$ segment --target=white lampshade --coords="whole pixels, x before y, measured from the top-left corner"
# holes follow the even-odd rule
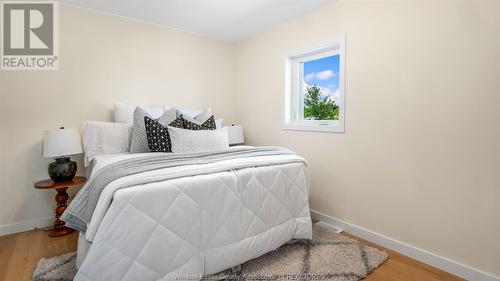
[[[230,145],[243,144],[244,142],[244,138],[243,129],[241,126],[237,126],[233,125],[227,127],[228,131],[229,143]]]
[[[48,130],[44,132],[43,147],[43,157],[49,158],[50,157],[60,157],[72,155],[79,154],[83,152],[82,148],[81,139],[78,129],[60,129]]]

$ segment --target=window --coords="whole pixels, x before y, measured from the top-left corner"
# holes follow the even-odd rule
[[[344,74],[344,47],[343,40],[339,42],[323,47],[295,54],[287,57],[285,67],[286,80],[285,91],[285,108],[284,129],[295,130],[315,131],[338,132],[344,132],[344,108],[345,88],[344,83],[345,79]]]

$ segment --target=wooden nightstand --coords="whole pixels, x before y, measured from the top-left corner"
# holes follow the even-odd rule
[[[65,210],[67,206],[67,201],[69,197],[66,191],[69,188],[76,187],[85,184],[87,180],[85,177],[81,177],[77,176],[70,181],[64,182],[55,182],[51,180],[46,180],[35,183],[34,187],[37,189],[54,189],[57,193],[55,197],[57,204],[55,211],[55,215],[54,226],[49,232],[48,237],[57,237],[67,235],[75,231],[73,229],[66,227],[64,222],[61,220],[59,218]]]

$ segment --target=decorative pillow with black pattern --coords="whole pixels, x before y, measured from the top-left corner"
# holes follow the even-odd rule
[[[178,117],[173,121],[169,124],[167,125],[172,127],[183,128],[184,126],[183,115],[181,115]]]
[[[145,126],[144,117],[147,117],[158,122],[160,124],[165,127],[170,126],[184,128],[182,116],[176,116],[176,109],[170,109],[166,111],[157,119],[154,118],[145,111],[138,107],[135,108],[134,115],[134,120],[132,130],[131,142],[130,147],[130,153],[141,153],[150,152],[146,133]]]
[[[195,130],[215,130],[216,128],[216,124],[214,116],[212,115],[207,119],[203,122],[199,122],[199,121],[195,119],[187,118],[183,117],[184,127],[184,129]]]
[[[144,121],[147,139],[148,147],[151,152],[172,152],[172,148],[170,136],[167,127],[165,127],[157,121],[144,115]],[[182,117],[175,119],[172,123],[168,124],[175,127],[179,127],[180,123],[182,126]]]

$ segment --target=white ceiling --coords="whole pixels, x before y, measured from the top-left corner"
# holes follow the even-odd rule
[[[279,23],[308,12],[334,1],[335,0],[148,0],[144,1],[136,0],[61,0],[61,2],[108,13],[179,29],[227,41],[239,41],[255,33],[266,29]]]

